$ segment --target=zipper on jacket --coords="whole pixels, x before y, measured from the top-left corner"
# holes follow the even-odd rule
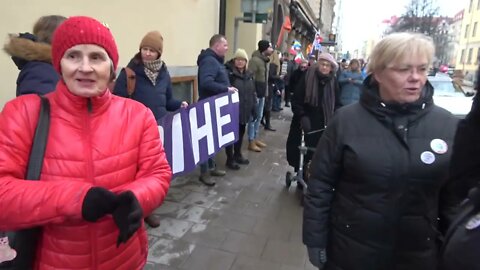
[[[87,107],[88,113],[92,113],[93,109],[93,107],[92,103],[91,98],[88,98],[87,101]]]
[[[91,143],[92,142],[91,135],[91,117],[93,109],[91,98],[87,98],[87,112],[84,118],[84,140],[85,146],[84,148],[86,152],[86,167],[87,181],[91,183],[95,187],[95,180],[93,174],[93,161]],[[89,224],[89,231],[91,244],[92,248],[91,261],[92,265],[92,269],[97,269],[97,260],[98,262],[97,254],[96,233],[94,227],[93,229],[94,224]]]

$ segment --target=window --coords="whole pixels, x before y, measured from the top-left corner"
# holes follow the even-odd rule
[[[475,22],[473,27],[472,36],[473,37],[477,36],[476,35],[477,27],[477,22]]]
[[[465,33],[464,37],[467,38],[468,37],[469,29],[469,25],[467,24],[465,29]]]
[[[480,46],[477,50],[477,56],[475,62],[475,64],[478,64],[480,56]]]
[[[478,0],[477,5],[477,10],[480,9],[480,0]]]
[[[467,64],[471,64],[472,62],[472,60],[473,48],[470,48],[468,52],[467,63]]]
[[[172,88],[172,96],[176,99],[182,101],[186,101],[190,103],[196,102],[198,99],[197,78],[194,76],[182,76],[178,77],[173,77],[171,78],[173,90]]]
[[[460,62],[460,63],[464,64],[465,60],[465,49],[462,49],[461,53]]]
[[[472,10],[473,0],[470,0],[469,11],[470,13]]]

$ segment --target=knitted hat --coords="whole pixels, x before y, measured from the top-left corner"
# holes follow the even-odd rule
[[[237,49],[235,53],[233,58],[235,59],[238,58],[245,59],[248,63],[248,56],[245,50],[240,48],[238,49]]]
[[[337,63],[331,54],[323,52],[319,54],[318,59],[319,60],[323,60],[327,61],[331,63],[332,67],[335,71],[338,69],[338,65]]]
[[[82,16],[75,16],[67,19],[58,27],[54,33],[52,41],[52,63],[57,72],[61,73],[60,62],[67,50],[74,46],[82,44],[93,44],[104,48],[112,61],[114,70],[116,70],[119,58],[116,44],[113,36],[109,29],[103,24],[93,18]]]
[[[150,47],[156,51],[161,55],[163,51],[163,36],[157,31],[151,31],[146,34],[143,38],[140,44],[139,49],[146,47]]]
[[[266,50],[270,47],[271,47],[271,43],[269,41],[265,40],[260,40],[258,43],[258,49],[260,52],[264,52]]]

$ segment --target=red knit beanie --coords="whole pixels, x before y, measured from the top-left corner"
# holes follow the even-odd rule
[[[93,18],[82,16],[76,16],[74,17],[70,17],[59,26],[54,33],[52,41],[52,63],[57,72],[61,73],[60,62],[65,53],[65,51],[74,46],[81,44],[92,44],[97,45],[105,49],[113,63],[114,70],[116,70],[119,58],[116,44],[113,36],[109,29],[103,24]]]

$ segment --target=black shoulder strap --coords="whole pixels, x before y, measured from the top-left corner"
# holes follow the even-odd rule
[[[46,147],[48,137],[50,122],[50,106],[49,101],[46,97],[40,96],[41,102],[39,117],[33,140],[31,151],[27,167],[26,180],[39,180],[41,171],[43,165],[44,155]]]

